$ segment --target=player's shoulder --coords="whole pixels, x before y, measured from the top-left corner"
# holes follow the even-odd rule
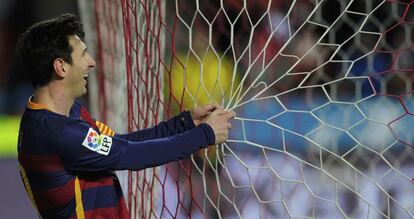
[[[28,151],[35,154],[42,153],[54,153],[56,146],[61,142],[62,138],[70,138],[70,136],[65,136],[63,132],[66,128],[66,127],[71,126],[74,130],[75,126],[69,124],[84,123],[79,119],[75,119],[62,115],[43,109],[39,110],[35,110],[27,109],[24,113],[21,121],[19,134],[20,133],[21,137],[19,149],[21,150]]]
[[[42,131],[43,133],[47,132],[50,133],[54,133],[59,132],[63,129],[70,124],[77,123],[83,124],[84,123],[80,118],[76,118],[70,117],[52,112],[47,110],[31,110],[29,109],[24,112],[21,123],[21,128]]]

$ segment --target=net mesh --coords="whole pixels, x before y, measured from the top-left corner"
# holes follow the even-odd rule
[[[233,0],[219,1],[193,1],[95,0],[92,5],[83,6],[84,15],[93,11],[96,37],[90,38],[90,44],[96,45],[97,71],[91,94],[92,103],[100,117],[116,130],[131,131],[151,126],[186,109],[211,102],[217,102],[236,112],[228,142],[201,151],[186,160],[138,172],[122,173],[132,218],[412,218],[414,214],[413,186],[410,178],[414,176],[413,153],[414,136],[409,128],[414,125],[413,77],[414,61],[414,1],[402,0],[340,0],[246,1]]]

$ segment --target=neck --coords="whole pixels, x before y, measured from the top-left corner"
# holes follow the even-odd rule
[[[43,87],[36,88],[34,92],[34,96],[33,101],[40,104],[45,105],[46,105],[49,110],[56,113],[63,115],[68,116],[71,108],[75,100],[75,99],[70,97],[62,88],[61,90],[61,86],[55,86],[53,82]]]

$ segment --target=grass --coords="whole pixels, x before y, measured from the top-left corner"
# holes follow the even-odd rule
[[[0,115],[0,157],[16,157],[17,155],[17,150],[18,132],[19,128],[20,118],[19,116],[10,116]]]

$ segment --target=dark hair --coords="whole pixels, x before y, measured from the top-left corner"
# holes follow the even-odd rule
[[[69,43],[69,36],[76,35],[82,39],[84,36],[82,25],[78,18],[71,14],[63,14],[61,16],[35,24],[28,29],[25,33],[20,36],[17,46],[18,54],[29,77],[34,87],[43,86],[48,84],[52,78],[53,74],[53,63],[56,58],[61,58],[70,64],[72,64],[71,54],[73,49]]]

